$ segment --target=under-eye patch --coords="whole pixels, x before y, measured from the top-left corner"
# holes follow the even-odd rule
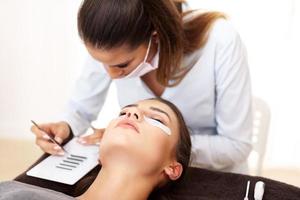
[[[149,124],[153,126],[157,127],[164,131],[167,135],[171,135],[171,132],[170,128],[158,121],[154,119],[144,116],[145,121]]]

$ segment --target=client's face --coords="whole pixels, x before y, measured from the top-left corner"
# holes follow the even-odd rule
[[[145,175],[152,175],[159,172],[176,160],[175,151],[176,145],[179,137],[178,122],[176,115],[168,106],[163,103],[156,100],[145,100],[132,105],[125,106],[121,111],[118,117],[110,122],[105,132],[100,145],[100,160],[103,166],[107,166],[111,164],[122,164],[130,166],[139,172]]]

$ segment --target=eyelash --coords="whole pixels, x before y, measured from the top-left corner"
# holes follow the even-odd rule
[[[129,65],[127,64],[122,64],[124,65],[119,65],[116,67],[121,68],[125,68]]]
[[[150,116],[150,118],[159,122],[165,125],[165,123],[161,120]],[[124,115],[127,113],[125,112],[120,112],[119,115],[119,117]]]
[[[156,118],[150,117],[150,118],[155,120],[163,124],[164,124],[164,122]]]
[[[119,117],[125,115],[127,113],[123,112],[120,112],[119,115]]]

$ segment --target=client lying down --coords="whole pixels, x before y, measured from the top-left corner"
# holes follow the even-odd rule
[[[190,137],[182,116],[179,111],[173,104],[161,99],[147,99],[132,105],[125,106],[121,111],[118,118],[112,120],[106,129],[100,144],[100,153],[99,157],[102,167],[95,180],[89,188],[80,196],[74,198],[58,192],[14,181],[4,182],[0,184],[0,200],[38,200],[42,199],[47,200],[66,200],[70,199],[87,200],[111,200],[118,199],[135,200],[148,199],[150,194],[155,190],[163,188],[179,181],[183,178],[184,173],[188,166],[190,157],[191,147]]]

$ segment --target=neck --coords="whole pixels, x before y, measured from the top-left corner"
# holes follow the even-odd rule
[[[79,200],[103,200],[107,199],[112,200],[146,200],[153,189],[154,182],[140,175],[129,172],[128,168],[117,167],[117,169],[107,169],[103,167],[102,168],[97,177],[93,183],[89,188],[82,196],[78,197]],[[133,169],[129,171],[134,171]]]
[[[163,93],[165,89],[165,86],[164,86],[157,81],[156,76],[157,70],[154,70],[150,72],[141,77],[142,80],[148,87],[153,93],[155,95],[158,97],[160,97]]]

